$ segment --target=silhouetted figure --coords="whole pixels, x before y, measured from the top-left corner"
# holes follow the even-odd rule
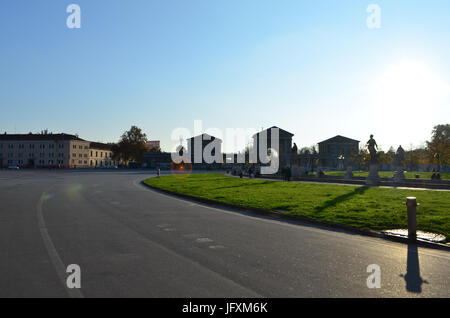
[[[252,177],[254,171],[254,168],[251,166],[248,171],[249,177],[249,178],[253,178]]]
[[[285,181],[290,181],[291,175],[291,171],[289,167],[285,167],[282,169],[282,173]]]
[[[368,148],[370,155],[370,162],[373,163],[377,163],[377,151],[378,147],[376,142],[374,138],[373,140],[373,135],[370,135],[370,139],[369,140],[366,144]]]

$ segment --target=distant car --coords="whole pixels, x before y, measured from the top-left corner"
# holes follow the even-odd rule
[[[9,168],[7,169],[16,170],[20,170],[19,166],[15,165],[11,165],[7,167]]]

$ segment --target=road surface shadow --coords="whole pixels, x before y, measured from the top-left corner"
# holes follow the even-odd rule
[[[418,251],[417,244],[409,243],[407,253],[407,272],[405,275],[401,274],[400,276],[403,277],[406,283],[406,291],[414,293],[422,293],[422,284],[428,284],[428,282],[421,277],[420,271],[420,267]]]

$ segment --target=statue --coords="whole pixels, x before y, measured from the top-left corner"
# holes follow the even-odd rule
[[[403,165],[405,158],[405,152],[401,146],[402,145],[400,145],[396,152],[394,160],[395,167],[397,171],[396,172],[393,177],[394,183],[398,183],[404,180],[405,176],[403,170]]]
[[[366,145],[367,145],[370,155],[370,163],[374,164],[377,163],[377,151],[378,147],[376,142],[373,138],[373,135],[370,135],[370,138]]]
[[[369,140],[366,145],[367,145],[370,154],[369,173],[369,174],[366,180],[366,184],[369,185],[378,185],[379,183],[380,178],[378,174],[378,168],[377,151],[378,147],[376,142],[373,138],[373,135],[371,135]]]
[[[298,165],[299,161],[298,163],[298,149],[296,144],[295,142],[293,148],[292,146],[291,159],[291,166],[296,165]]]
[[[404,162],[405,158],[405,152],[401,145],[400,145],[396,152],[395,157],[395,166],[401,168],[402,170]]]
[[[292,153],[297,154],[298,148],[295,142],[294,145],[292,149]]]

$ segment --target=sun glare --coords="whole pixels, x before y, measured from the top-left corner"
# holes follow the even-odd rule
[[[374,108],[377,112],[381,111],[391,115],[402,115],[408,117],[408,114],[414,113],[416,116],[422,112],[427,112],[432,110],[439,106],[440,99],[449,92],[449,87],[442,82],[430,69],[426,64],[413,60],[405,60],[396,65],[390,67],[376,79],[374,86]]]

